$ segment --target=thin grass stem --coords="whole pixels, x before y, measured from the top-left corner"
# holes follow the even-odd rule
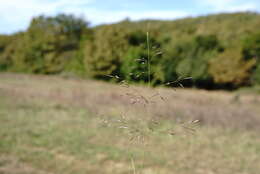
[[[147,60],[148,74],[148,85],[150,88],[151,84],[151,69],[150,54],[150,43],[149,36],[149,32],[147,32],[147,56],[148,60]]]
[[[133,174],[136,174],[136,170],[134,160],[131,156],[131,161],[133,172]]]

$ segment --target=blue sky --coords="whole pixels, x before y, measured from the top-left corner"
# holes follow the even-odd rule
[[[132,20],[149,19],[175,19],[190,16],[196,16],[215,13],[224,12],[251,11],[260,12],[260,0],[0,0],[0,34],[7,34],[22,30],[25,30],[28,26],[32,17],[37,16],[42,14],[47,15],[55,15],[59,13],[71,13],[83,17],[91,23],[91,25],[97,25],[107,23],[113,23],[124,19],[127,17]]]

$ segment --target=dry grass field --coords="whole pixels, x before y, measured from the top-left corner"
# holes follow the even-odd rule
[[[56,76],[42,76],[7,74],[0,74],[0,174],[118,174],[259,174],[260,167],[260,96],[256,94],[241,94],[234,92],[214,91],[210,92],[206,90],[158,88],[153,89],[141,86],[123,86],[88,80],[73,79]]]

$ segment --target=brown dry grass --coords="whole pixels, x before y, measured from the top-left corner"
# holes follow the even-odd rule
[[[237,99],[235,93],[230,93],[222,91],[209,92],[204,90],[186,89],[178,89],[176,90],[164,88],[149,89],[139,86],[132,86],[129,88],[97,81],[83,80],[63,79],[59,77],[39,76],[8,74],[0,74],[0,89],[1,95],[11,95],[17,99],[28,100],[32,98],[41,98],[50,99],[65,106],[84,107],[97,115],[125,114],[143,117],[148,115],[157,118],[162,118],[171,119],[182,122],[200,119],[201,124],[208,126],[215,126],[223,128],[254,130],[260,131],[260,96],[252,95],[245,95],[241,96]],[[139,103],[133,105],[133,98],[134,90],[139,92],[139,95],[146,97],[149,103],[145,108]],[[161,95],[164,100],[159,99]],[[156,95],[158,92],[160,95]]]
[[[256,95],[241,95],[237,98],[237,93],[230,93],[222,91],[209,92],[204,90],[186,89],[176,89],[158,88],[154,89],[140,86],[123,87],[118,85],[89,80],[67,79],[56,76],[43,76],[8,74],[0,74],[0,174],[22,174],[29,173],[50,174],[54,173],[73,174],[98,173],[115,174],[131,174],[135,172],[139,174],[167,174],[171,173],[182,174],[229,174],[233,173],[242,174],[258,174],[260,169],[258,165],[260,161],[260,126],[259,105],[260,97]],[[188,128],[183,127],[183,124],[197,119],[201,120],[199,124],[188,124]]]

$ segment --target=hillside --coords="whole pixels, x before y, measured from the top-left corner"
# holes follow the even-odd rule
[[[21,72],[39,74],[53,74],[68,73],[83,77],[87,77],[106,80],[112,80],[107,76],[119,76],[131,83],[147,83],[150,79],[153,86],[162,85],[174,81],[180,77],[191,77],[194,79],[184,82],[186,86],[210,89],[232,89],[247,86],[259,86],[260,82],[260,54],[259,50],[260,46],[260,14],[249,12],[247,13],[238,13],[218,14],[199,17],[181,19],[173,21],[144,21],[134,22],[126,20],[116,24],[106,25],[91,28],[85,20],[71,15],[62,14],[52,17],[43,16],[35,17],[26,31],[7,36],[0,36],[0,71]],[[150,74],[147,73],[148,63],[150,67]]]
[[[201,174],[210,173],[235,174],[258,174],[260,159],[259,122],[260,124],[259,109],[260,96],[256,95],[231,93],[222,91],[210,92],[203,90],[187,89],[149,88],[141,86],[134,86],[114,85],[98,81],[75,79],[60,76],[26,75],[1,73],[0,81],[0,173],[7,174],[47,174],[102,173],[107,174],[122,173]]]

